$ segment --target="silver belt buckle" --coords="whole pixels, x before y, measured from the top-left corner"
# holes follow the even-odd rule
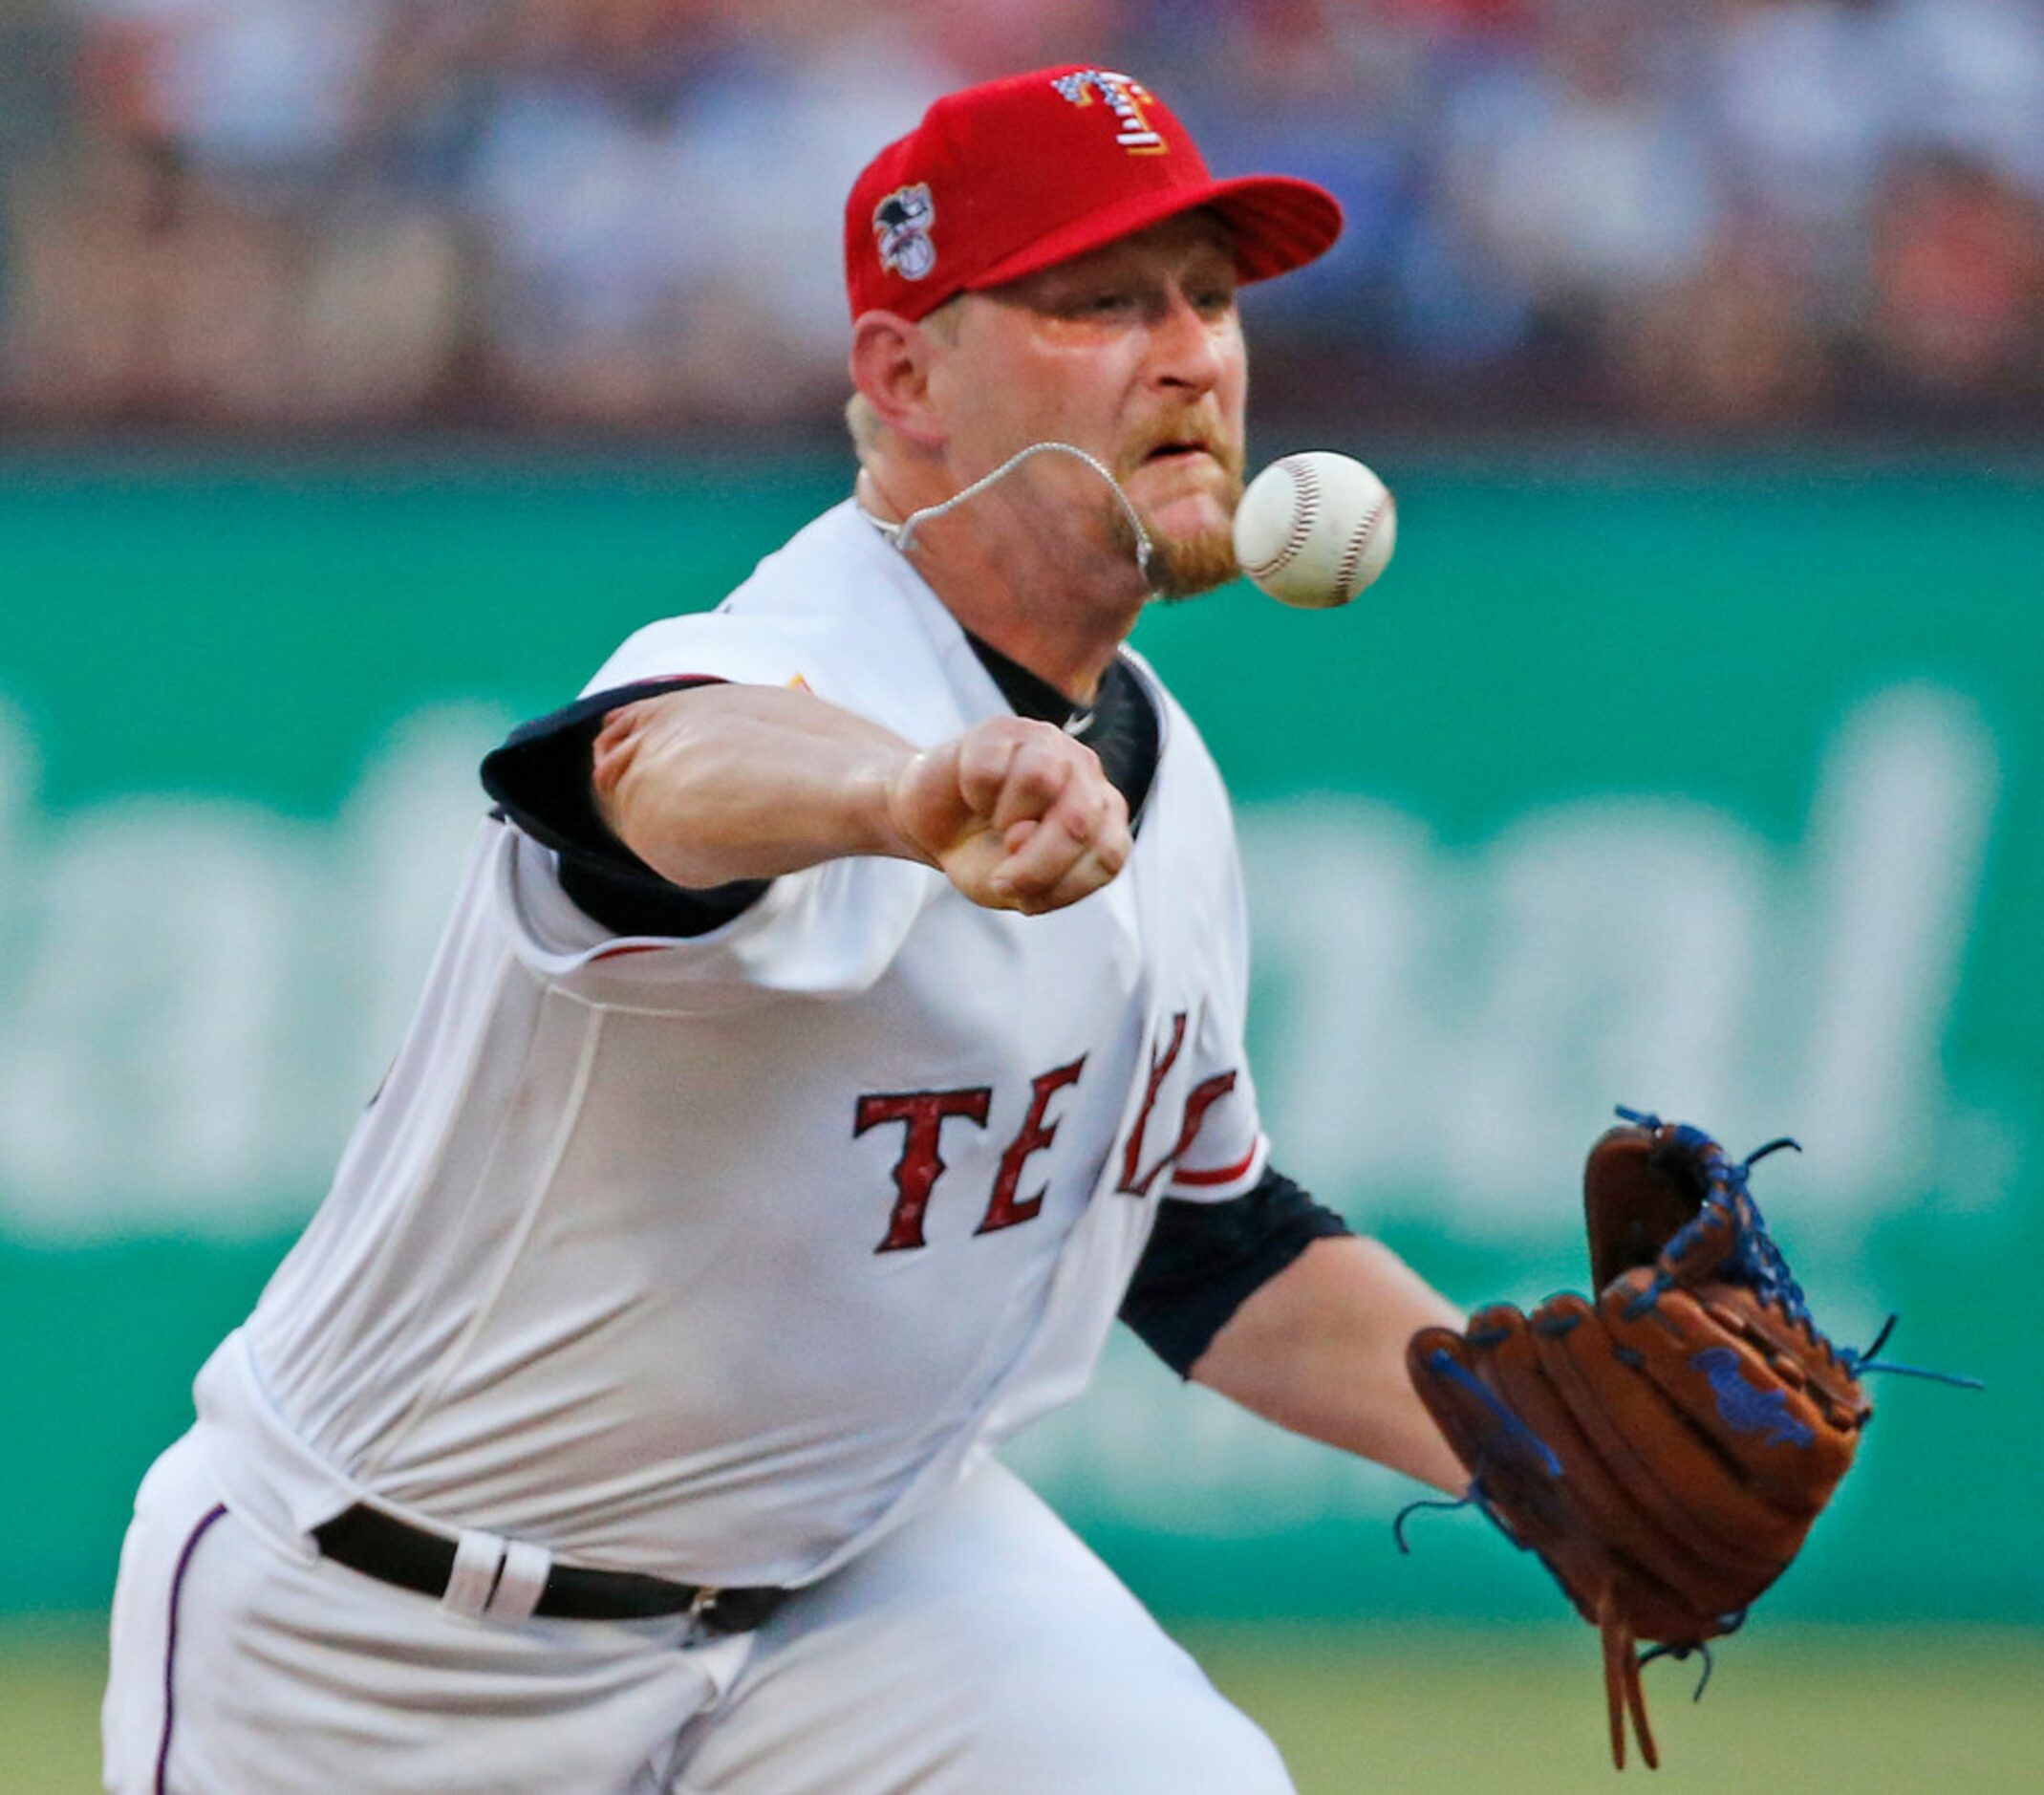
[[[722,1592],[719,1588],[699,1587],[686,1611],[687,1616],[691,1621],[699,1621],[708,1616],[715,1608]]]

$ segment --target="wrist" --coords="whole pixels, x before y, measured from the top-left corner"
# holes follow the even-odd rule
[[[926,774],[929,753],[902,746],[898,751],[879,753],[854,775],[852,809],[868,845],[862,851],[933,866],[938,864],[915,827],[918,795],[917,779]]]

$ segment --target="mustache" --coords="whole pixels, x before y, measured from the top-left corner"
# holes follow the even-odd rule
[[[1176,418],[1160,420],[1146,427],[1119,459],[1118,475],[1125,479],[1133,473],[1157,450],[1167,448],[1196,448],[1212,456],[1228,473],[1239,479],[1245,470],[1246,459],[1243,446],[1229,441],[1221,430],[1209,422],[1188,414]]]

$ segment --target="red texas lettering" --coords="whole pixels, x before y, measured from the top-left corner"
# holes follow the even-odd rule
[[[1034,1078],[1032,1100],[1021,1131],[1003,1154],[988,1209],[976,1233],[984,1234],[1032,1220],[1041,1210],[1048,1187],[1039,1190],[1033,1197],[1019,1202],[1015,1200],[1024,1163],[1031,1155],[1051,1145],[1059,1123],[1044,1120],[1049,1103],[1056,1091],[1078,1082],[1087,1058],[1083,1054],[1078,1060]]]
[[[1142,1106],[1126,1144],[1119,1193],[1145,1195],[1152,1179],[1168,1160],[1162,1160],[1138,1181],[1137,1174],[1144,1138],[1161,1087],[1181,1050],[1189,1015],[1182,1010],[1173,1016],[1169,1043],[1160,1055],[1153,1049],[1149,1077]]]
[[[897,1193],[887,1234],[874,1251],[886,1252],[924,1246],[923,1221],[935,1183],[946,1168],[939,1152],[941,1127],[945,1119],[960,1115],[984,1128],[993,1095],[989,1087],[949,1091],[861,1095],[856,1106],[855,1136],[880,1124],[898,1122],[906,1125],[903,1151],[892,1173]]]
[[[1234,1088],[1239,1075],[1234,1070],[1204,1080],[1188,1093],[1174,1145],[1145,1171],[1138,1172],[1146,1132],[1162,1085],[1182,1049],[1188,1019],[1186,1011],[1173,1016],[1169,1042],[1160,1054],[1153,1050],[1149,1080],[1143,1104],[1126,1144],[1118,1193],[1146,1198],[1159,1176],[1191,1147],[1209,1110]]]

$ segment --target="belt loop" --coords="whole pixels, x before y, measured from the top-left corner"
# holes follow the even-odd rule
[[[445,1590],[441,1598],[441,1606],[453,1612],[480,1620],[488,1610],[505,1565],[508,1543],[500,1537],[481,1530],[465,1530],[461,1534]]]
[[[531,1543],[515,1541],[508,1543],[494,1592],[487,1598],[484,1613],[488,1620],[515,1626],[531,1617],[544,1591],[552,1567],[552,1554],[546,1548]]]

